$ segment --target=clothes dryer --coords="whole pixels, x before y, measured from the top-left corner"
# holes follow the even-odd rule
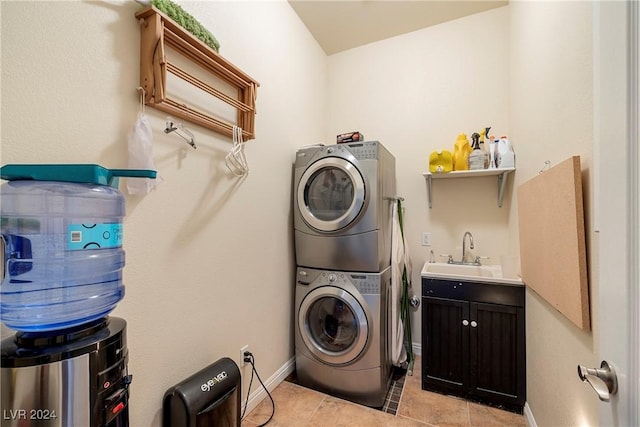
[[[390,265],[391,235],[390,203],[396,193],[395,158],[378,140],[327,146],[313,146],[298,150],[296,154],[294,177],[294,229],[297,265],[314,268],[348,271],[379,272]]]
[[[382,407],[392,378],[388,344],[389,326],[388,314],[391,279],[391,272],[389,267],[380,273],[349,272],[301,268],[297,268],[295,299],[295,351],[297,379],[300,385],[353,401],[357,403],[373,407]]]

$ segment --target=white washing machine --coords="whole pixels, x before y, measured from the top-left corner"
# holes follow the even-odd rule
[[[390,204],[396,192],[395,159],[378,140],[327,146],[314,146],[296,151],[294,176],[294,220],[296,259],[297,265],[314,268],[349,271],[379,272],[390,265],[391,229]]]
[[[300,385],[371,407],[382,407],[392,378],[388,343],[390,324],[388,315],[391,280],[390,267],[379,273],[348,272],[302,268],[298,267],[296,278],[295,305],[295,351],[297,380]]]

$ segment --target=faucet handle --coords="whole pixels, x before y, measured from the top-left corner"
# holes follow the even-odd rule
[[[475,259],[474,263],[477,265],[481,265],[480,259],[487,260],[491,258],[487,256],[476,256]]]
[[[440,257],[446,257],[448,258],[447,261],[448,264],[452,264],[454,263],[453,256],[449,254],[440,254]]]

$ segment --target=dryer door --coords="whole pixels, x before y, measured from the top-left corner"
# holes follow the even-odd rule
[[[315,357],[322,362],[333,365],[343,365],[355,361],[363,352],[367,344],[369,333],[369,328],[366,314],[362,306],[353,295],[343,289],[331,286],[323,286],[315,289],[306,296],[299,309],[298,324],[302,338],[306,346]]]
[[[360,173],[354,164],[342,158],[332,157],[325,157],[310,165],[305,171],[298,184],[297,193],[297,207],[305,222],[311,227],[319,231],[332,232],[345,228],[355,220],[364,207],[366,194],[365,183]]]

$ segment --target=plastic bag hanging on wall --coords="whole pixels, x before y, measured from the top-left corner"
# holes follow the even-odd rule
[[[148,118],[145,113],[144,104],[144,91],[141,89],[141,107],[136,121],[128,137],[128,167],[131,169],[141,169],[156,170],[152,152],[153,144],[153,139],[151,126]],[[162,178],[158,175],[156,180],[145,178],[127,179],[127,189],[129,194],[134,195],[147,194],[162,181]]]

